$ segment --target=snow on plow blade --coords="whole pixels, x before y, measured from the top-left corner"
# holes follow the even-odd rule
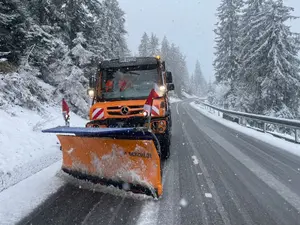
[[[86,180],[104,185],[112,185],[124,190],[136,193],[141,193],[158,197],[162,195],[162,184],[159,147],[157,140],[152,132],[146,129],[128,128],[92,128],[58,127],[42,131],[46,133],[56,133],[62,147],[63,159],[62,170],[71,175],[77,178]]]

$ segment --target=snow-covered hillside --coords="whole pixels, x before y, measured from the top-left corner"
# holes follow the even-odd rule
[[[14,107],[9,107],[4,110],[0,108],[0,147],[0,192],[5,189],[36,173],[61,159],[61,154],[56,136],[53,134],[45,134],[41,132],[42,129],[49,128],[56,126],[61,126],[65,124],[62,116],[60,107],[42,106],[41,105],[40,112],[29,110],[16,106]],[[71,114],[71,126],[85,126],[86,121],[80,117],[72,113]]]

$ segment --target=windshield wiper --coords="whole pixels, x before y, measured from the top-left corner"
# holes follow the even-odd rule
[[[130,71],[129,73],[128,71],[129,74],[140,75],[140,73]]]

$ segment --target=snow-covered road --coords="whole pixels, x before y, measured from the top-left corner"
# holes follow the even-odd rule
[[[157,201],[132,197],[127,195],[94,192],[59,182],[55,183],[57,178],[52,176],[47,177],[60,189],[54,193],[41,205],[20,222],[20,224],[129,224],[136,224],[140,225],[151,224],[177,225],[182,224],[268,224],[289,225],[300,224],[300,161],[299,157],[275,146],[224,125],[202,114],[190,105],[191,100],[188,99],[184,101],[173,103],[172,107],[173,125],[172,151],[171,158],[163,165],[164,171],[163,177],[164,191],[163,197]],[[22,207],[23,202],[16,202],[17,207]],[[284,147],[285,140],[282,140],[280,147]]]

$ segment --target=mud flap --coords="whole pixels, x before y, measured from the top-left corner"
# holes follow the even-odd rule
[[[162,185],[160,157],[160,146],[154,134],[149,130],[142,128],[92,128],[58,127],[42,131],[46,133],[56,133],[62,147],[63,159],[62,170],[76,178],[88,180],[94,183],[99,183],[103,185],[112,185],[124,190],[151,195],[154,197],[158,197],[162,195]]]

